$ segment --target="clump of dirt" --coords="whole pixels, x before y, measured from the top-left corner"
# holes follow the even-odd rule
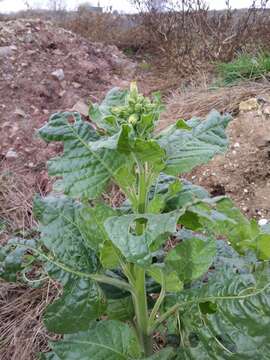
[[[191,109],[187,109],[187,105],[180,96],[173,99],[172,103],[168,105],[168,110],[160,126],[163,127],[177,118],[185,118],[185,111],[192,112],[192,108],[205,112],[197,114],[195,110],[195,115],[205,116],[211,109],[214,102],[217,111],[225,112],[234,110],[234,113],[238,113],[230,123],[228,129],[228,134],[230,142],[229,149],[225,155],[216,156],[212,161],[205,165],[195,168],[193,172],[186,177],[193,182],[202,185],[214,196],[223,195],[227,195],[232,198],[235,202],[249,217],[264,218],[270,220],[270,105],[270,84],[256,84],[254,88],[250,84],[246,84],[246,90],[243,85],[242,93],[239,94],[240,86],[236,87],[236,90],[231,89],[225,90],[220,89],[214,98],[214,94],[208,99],[203,99],[203,108],[200,108],[200,102],[202,98],[202,94],[194,92],[191,100],[192,104]],[[266,102],[261,106],[258,102],[258,109],[245,112],[239,113],[239,102],[246,98],[247,93],[252,93],[254,96],[254,91],[258,98],[262,95]],[[238,88],[238,103],[234,97],[229,103],[226,98],[217,96],[223,92],[234,94]]]
[[[31,218],[31,200],[33,193],[38,192],[45,194],[50,190],[50,182],[46,173],[46,161],[62,149],[58,144],[46,144],[35,136],[36,129],[42,126],[48,119],[49,115],[57,111],[72,110],[75,104],[76,110],[85,114],[89,100],[96,102],[101,99],[108,89],[114,86],[125,87],[134,73],[135,64],[118,50],[115,46],[105,46],[99,43],[92,43],[81,37],[69,31],[56,27],[52,23],[35,19],[18,19],[12,21],[0,22],[0,130],[1,134],[0,155],[0,169],[1,179],[0,194],[1,200],[0,218],[7,220],[14,228],[22,226],[22,219],[25,227],[30,224],[32,220],[27,218],[28,209]],[[21,216],[22,204],[16,205],[21,200],[19,195],[24,195],[30,209],[25,208],[26,202],[24,202],[23,217]],[[14,191],[5,193],[5,188],[10,188],[10,182]]]
[[[229,126],[228,133],[230,140],[230,145],[229,150],[225,156],[218,156],[208,164],[195,169],[190,176],[196,182],[204,186],[214,195],[227,195],[232,198],[239,207],[250,217],[263,218],[270,219],[270,119],[263,116],[254,111],[241,114],[234,119]]]

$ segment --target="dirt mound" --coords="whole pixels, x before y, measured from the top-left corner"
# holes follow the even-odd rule
[[[230,124],[228,130],[230,145],[229,149],[225,156],[218,156],[206,165],[198,167],[187,177],[194,182],[206,187],[213,195],[229,195],[235,202],[249,217],[263,218],[270,219],[270,117],[270,82],[262,84],[247,84],[233,88],[220,89],[214,93],[207,91],[198,91],[182,96],[176,94],[168,105],[168,110],[161,123],[161,128],[178,118],[190,118],[191,114],[204,117],[211,109],[215,108],[219,111],[226,112],[238,113]],[[239,113],[239,103],[243,100],[250,99],[250,95],[265,99],[265,104],[258,103],[257,109],[249,109],[245,112]],[[254,97],[250,101],[245,101],[246,105],[257,101]]]
[[[76,103],[76,110],[84,112],[88,101],[98,101],[111,86],[126,86],[135,69],[135,65],[129,60],[114,46],[107,46],[97,43],[92,43],[81,37],[61,28],[57,28],[52,23],[39,20],[19,19],[14,21],[0,22],[0,130],[1,134],[0,153],[0,173],[1,177],[0,198],[0,220],[9,221],[12,228],[30,226],[32,221],[29,209],[33,192],[47,193],[49,184],[45,169],[46,160],[60,150],[57,144],[48,145],[34,136],[35,130],[47,121],[49,115],[57,111],[72,109]],[[8,184],[7,188],[13,191],[6,192],[4,184]],[[22,193],[25,202],[19,201]]]

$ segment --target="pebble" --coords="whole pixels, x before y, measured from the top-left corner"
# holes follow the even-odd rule
[[[58,69],[51,73],[51,74],[53,77],[60,81],[63,81],[65,77],[63,69]]]
[[[11,150],[8,150],[5,156],[7,160],[12,160],[18,158],[18,154],[14,150],[10,149]]]
[[[268,222],[268,220],[264,218],[263,218],[259,220],[258,223],[260,226],[263,226],[267,224]]]

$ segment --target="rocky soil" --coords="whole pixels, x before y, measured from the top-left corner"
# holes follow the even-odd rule
[[[76,110],[87,116],[88,101],[96,102],[101,99],[105,92],[113,86],[126,87],[135,70],[135,64],[127,58],[114,46],[105,46],[99,43],[92,43],[66,30],[55,27],[52,23],[39,20],[19,19],[14,21],[0,22],[0,131],[1,135],[0,148],[0,204],[0,218],[8,219],[17,228],[30,226],[32,221],[29,206],[33,192],[47,193],[50,187],[45,168],[46,160],[59,151],[59,144],[46,144],[35,136],[36,130],[44,124],[52,113],[63,110]]]

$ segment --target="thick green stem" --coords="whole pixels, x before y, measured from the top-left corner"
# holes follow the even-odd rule
[[[133,299],[134,307],[136,318],[136,324],[139,340],[145,355],[148,356],[152,354],[152,336],[148,334],[148,324],[149,322],[148,315],[147,298],[145,284],[145,269],[136,266],[135,271],[136,281],[134,290],[133,295]]]
[[[135,325],[137,330],[137,334],[143,351],[145,356],[151,355],[153,351],[152,340],[152,336],[148,336],[148,330],[149,322],[147,300],[146,288],[145,283],[145,270],[137,265],[133,265],[133,274],[134,276],[133,291],[132,295],[136,320]],[[137,209],[137,213],[141,214],[145,213],[147,202],[148,189],[147,184],[145,172],[143,167],[138,164],[139,166],[138,193]],[[142,235],[145,229],[145,223],[139,219],[136,223],[136,235]]]

